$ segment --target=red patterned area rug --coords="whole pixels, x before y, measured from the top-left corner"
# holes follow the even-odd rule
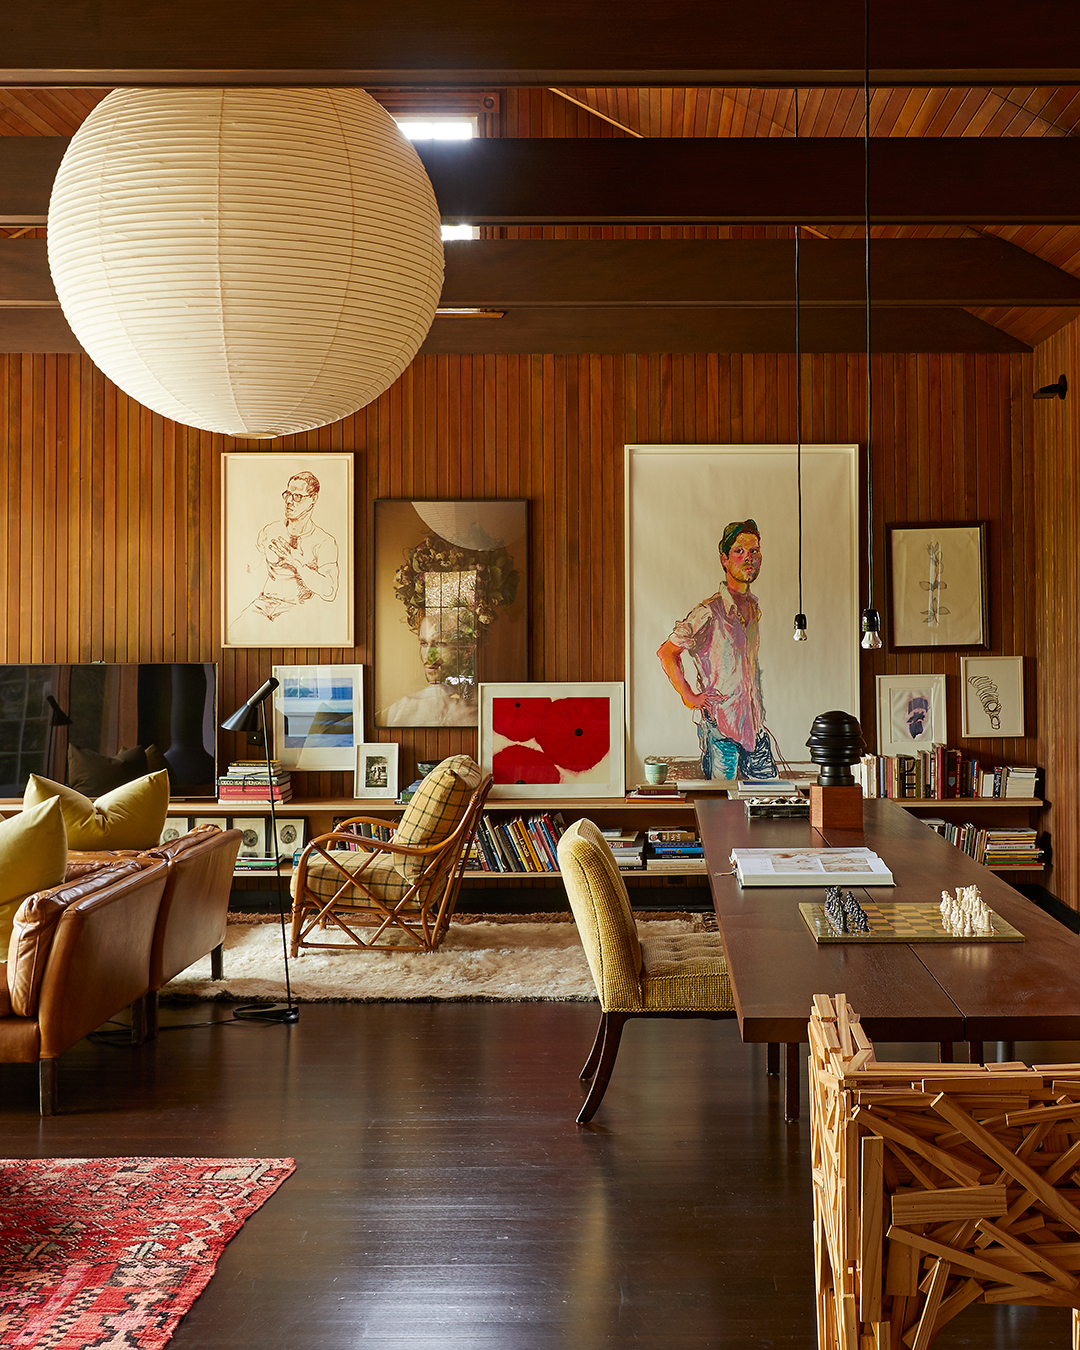
[[[157,1350],[169,1341],[180,1319],[210,1281],[225,1245],[295,1169],[293,1159],[157,1158],[0,1159],[0,1346],[70,1350]]]

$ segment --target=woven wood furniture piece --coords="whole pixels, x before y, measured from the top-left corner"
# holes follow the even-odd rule
[[[304,849],[293,877],[291,956],[296,956],[301,947],[335,949],[354,947],[390,951],[435,950],[444,938],[457,902],[463,862],[492,783],[469,756],[461,755],[442,760],[425,778],[407,806],[391,841],[357,835],[351,828],[367,824],[386,826],[385,818],[352,817],[335,830],[316,838]],[[337,940],[319,940],[328,930]]]
[[[857,1015],[840,995],[815,995],[808,1034],[819,1350],[926,1350],[945,1324],[976,1302],[1072,1308],[1072,1344],[1080,1347],[1080,1064],[1026,1066],[1017,1062],[982,1066],[878,1061]]]
[[[576,1120],[580,1125],[590,1121],[604,1096],[616,1058],[625,1022],[634,1017],[734,1017],[734,1003],[720,936],[712,932],[673,937],[639,937],[625,884],[610,848],[595,823],[582,818],[565,831],[557,847],[563,880],[601,1004],[601,1018],[592,1049],[579,1077],[591,1087]]]

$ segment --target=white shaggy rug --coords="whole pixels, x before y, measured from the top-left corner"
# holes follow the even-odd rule
[[[371,951],[304,951],[289,963],[292,992],[296,1001],[595,1001],[595,989],[574,922],[536,921],[537,916],[496,920],[453,921],[443,945],[435,953]],[[211,981],[209,956],[184,972],[161,990],[162,1000],[215,999],[244,1002],[283,1000],[285,993],[280,924],[276,923],[229,923],[225,944],[223,981]],[[703,931],[705,922],[697,916],[641,920],[639,925],[658,936]]]

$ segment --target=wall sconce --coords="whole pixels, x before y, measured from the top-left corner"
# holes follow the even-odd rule
[[[1066,376],[1062,373],[1057,383],[1044,386],[1035,391],[1033,398],[1038,399],[1050,399],[1056,397],[1062,400],[1066,398],[1068,386]]]

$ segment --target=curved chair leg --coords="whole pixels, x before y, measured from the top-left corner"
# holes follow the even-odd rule
[[[602,1013],[597,1029],[593,1044],[585,1064],[579,1074],[580,1081],[587,1082],[593,1078],[600,1060],[603,1043],[606,1020],[606,1015]]]
[[[587,1097],[576,1119],[576,1123],[585,1124],[591,1120],[602,1100],[608,1084],[620,1043],[623,1025],[630,1015],[618,1012],[604,1012],[601,1022],[602,1043],[597,1068]]]

